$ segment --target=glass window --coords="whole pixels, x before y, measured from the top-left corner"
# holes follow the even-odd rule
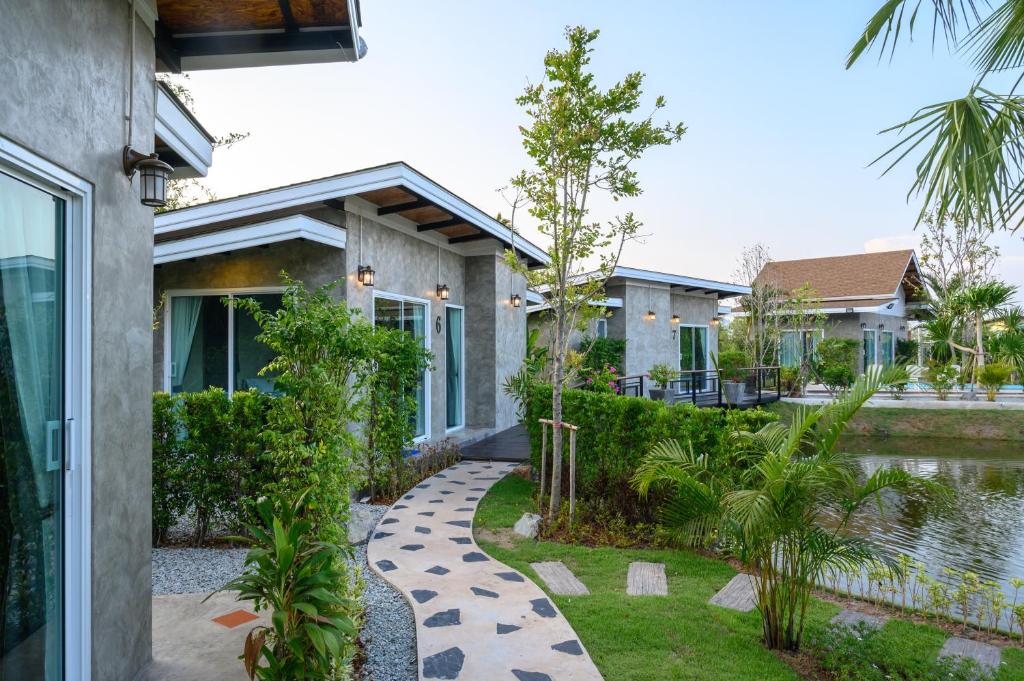
[[[881,334],[880,348],[881,360],[883,367],[887,368],[892,366],[894,362],[894,335],[892,331],[883,331]]]
[[[865,330],[863,334],[863,367],[865,370],[869,367],[877,363],[876,334],[875,330]]]
[[[597,320],[596,329],[596,334],[598,338],[607,338],[607,319],[602,318]]]
[[[447,306],[446,314],[446,427],[450,429],[463,426],[463,394],[464,390],[463,375],[463,309]]]
[[[269,363],[273,356],[271,349],[255,340],[260,330],[249,312],[227,306],[225,299],[239,295],[219,293],[199,296],[172,296],[170,300],[170,391],[174,393],[202,391],[210,387],[219,387],[229,392],[253,388],[273,392],[273,376],[259,376],[259,371]],[[275,311],[281,307],[282,294],[241,294],[258,301],[267,311]]]
[[[426,305],[423,303],[378,295],[374,300],[374,323],[379,326],[405,330],[415,338],[420,339],[423,347],[427,347],[426,324]],[[416,411],[413,416],[414,424],[414,436],[418,438],[426,436],[428,431],[427,416],[427,369],[423,373],[414,389],[416,405]]]
[[[802,334],[798,331],[783,331],[781,334],[780,356],[779,361],[781,366],[786,367],[797,367],[801,365],[802,361]]]
[[[3,444],[3,464],[0,468],[0,517],[4,518],[0,544],[0,572],[3,576],[0,604],[3,637],[0,641],[0,678],[55,680],[62,678],[63,593],[62,576],[63,546],[63,405],[64,393],[63,324],[64,302],[62,297],[65,200],[0,172],[0,398],[0,440]]]

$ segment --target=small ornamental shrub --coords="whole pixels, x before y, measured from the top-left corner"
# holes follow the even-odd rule
[[[593,338],[585,336],[580,340],[579,351],[585,354],[583,360],[583,366],[590,369],[599,370],[606,366],[620,367],[623,365],[626,345],[626,341],[612,338]]]
[[[749,368],[750,363],[745,353],[735,350],[721,352],[717,358],[717,368],[720,373],[723,380],[727,381],[740,382],[744,380],[745,374],[741,369]]]
[[[656,364],[649,369],[648,374],[652,381],[657,384],[660,389],[668,389],[670,381],[675,380],[679,378],[679,372],[667,364]]]
[[[202,392],[186,393],[181,396],[180,414],[183,428],[187,434],[187,446],[182,448],[181,463],[184,481],[185,504],[194,513],[193,545],[205,543],[212,524],[225,522],[234,498],[235,486],[231,480],[236,470],[232,455],[233,447],[231,416],[231,402],[222,388],[211,388]]]
[[[581,372],[580,376],[582,380],[579,388],[582,390],[608,394],[618,394],[620,390],[617,381],[619,377],[615,366],[607,365],[598,370],[584,368]]]
[[[185,496],[183,478],[184,468],[181,463],[178,433],[179,423],[177,412],[177,400],[165,392],[156,392],[153,397],[152,492],[152,540],[154,544],[163,543],[168,530],[184,510],[183,504]]]
[[[1009,381],[1012,371],[1010,367],[1001,363],[989,363],[980,369],[978,375],[978,382],[986,391],[988,401],[994,402],[998,391]]]
[[[959,370],[954,365],[932,361],[929,365],[925,373],[925,380],[932,388],[937,393],[938,399],[943,401],[947,400],[949,394],[957,384],[959,377]]]
[[[855,370],[859,345],[856,340],[837,338],[824,338],[817,345],[812,365],[813,370],[822,384],[832,393],[845,389],[852,385],[856,377]]]

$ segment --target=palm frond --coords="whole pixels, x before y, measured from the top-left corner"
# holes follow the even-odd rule
[[[916,178],[906,196],[921,198],[923,207],[918,216],[918,224],[930,210],[937,221],[960,220],[966,224],[977,220],[991,224],[1016,228],[1024,218],[1020,210],[1024,205],[1024,97],[1013,95],[999,95],[975,85],[964,97],[924,107],[908,120],[881,132],[898,132],[903,138],[873,161],[872,166],[884,160],[889,163],[882,172],[884,176],[920,147],[924,151],[916,167]]]
[[[849,68],[876,43],[880,46],[880,57],[888,51],[892,55],[901,35],[905,32],[908,39],[912,39],[923,5],[930,4],[924,0],[886,0],[876,13],[870,18],[861,36],[850,50],[845,67]],[[975,0],[930,0],[932,15],[932,40],[933,44],[941,31],[948,45],[955,46],[959,34],[963,29],[981,23]]]
[[[878,364],[868,368],[866,372],[859,377],[851,388],[830,404],[821,409],[822,415],[817,447],[818,453],[828,453],[833,452],[848,423],[868,399],[878,392],[883,384],[882,375],[883,370]]]
[[[963,41],[961,49],[974,54],[974,63],[982,72],[986,72],[1017,68],[1024,65],[1024,3],[1020,0],[1004,0],[993,12],[970,31]]]

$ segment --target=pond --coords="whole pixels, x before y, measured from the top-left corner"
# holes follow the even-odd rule
[[[845,451],[859,455],[866,475],[882,466],[899,467],[915,475],[941,482],[954,490],[956,496],[947,504],[929,503],[892,494],[887,495],[884,514],[873,504],[862,512],[855,529],[896,551],[907,554],[926,565],[929,576],[941,579],[943,567],[976,573],[984,579],[998,582],[1010,599],[1014,595],[1009,579],[1024,576],[1024,443],[1014,442],[934,439],[849,437],[843,440]]]

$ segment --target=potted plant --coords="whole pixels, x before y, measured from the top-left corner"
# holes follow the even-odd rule
[[[648,375],[655,384],[659,386],[658,388],[650,388],[649,393],[651,399],[658,400],[665,400],[669,394],[669,385],[671,381],[678,378],[678,372],[669,365],[665,364],[656,364],[649,370]]]
[[[994,402],[998,392],[1009,379],[1012,372],[1010,368],[1006,365],[1001,363],[992,363],[986,365],[979,370],[978,379],[979,383],[986,391],[988,401]]]
[[[723,352],[718,355],[716,365],[721,383],[722,391],[728,404],[737,405],[742,402],[745,392],[745,374],[743,370],[749,365],[746,355],[740,351],[733,350]]]

